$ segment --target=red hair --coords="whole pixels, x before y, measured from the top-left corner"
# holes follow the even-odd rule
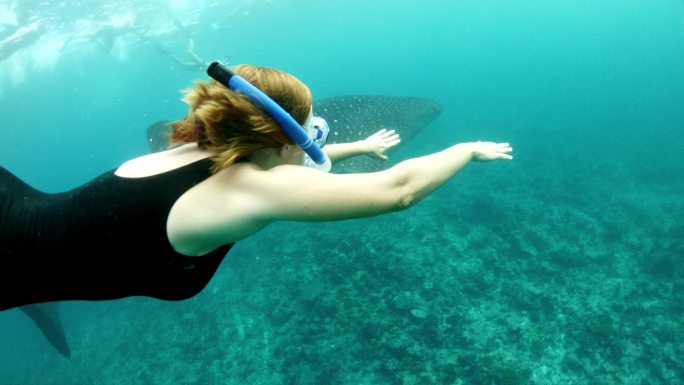
[[[214,80],[207,81],[197,81],[194,89],[186,90],[182,100],[191,107],[186,117],[171,124],[172,132],[169,137],[170,143],[180,143],[197,142],[199,147],[208,150],[213,154],[214,165],[212,170],[216,172],[229,166],[257,150],[268,148],[279,148],[286,144],[295,144],[292,140],[270,116],[251,101],[247,96],[231,90]],[[247,65],[239,65],[233,71],[241,76],[264,92],[289,113],[301,124],[305,122],[312,104],[312,95],[307,86],[297,78],[277,69]]]

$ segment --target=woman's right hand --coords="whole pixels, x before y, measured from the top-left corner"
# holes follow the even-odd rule
[[[508,154],[513,151],[509,143],[481,142],[480,141],[468,143],[471,147],[472,155],[472,160],[481,162],[497,160],[500,159],[511,160],[512,156]]]
[[[389,160],[385,153],[387,150],[399,144],[401,140],[399,134],[394,131],[396,130],[388,130],[384,128],[374,134],[361,141],[363,147],[363,151],[365,154],[377,159],[384,160]]]

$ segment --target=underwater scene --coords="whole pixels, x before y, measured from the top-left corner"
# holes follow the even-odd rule
[[[0,165],[42,192],[70,191],[129,159],[156,151],[158,122],[180,119],[188,112],[181,93],[198,79],[207,79],[206,68],[214,60],[231,65],[244,63],[278,68],[299,77],[313,92],[315,109],[331,123],[331,138],[347,139],[366,126],[397,129],[403,140],[380,165],[364,158],[338,172],[359,172],[386,167],[466,141],[510,142],[514,160],[483,164],[473,162],[433,194],[407,210],[370,218],[325,223],[279,222],[235,244],[206,288],[194,298],[177,302],[138,297],[109,301],[67,301],[40,305],[48,322],[40,325],[17,308],[0,312],[0,384],[60,385],[201,384],[507,385],[684,384],[684,1],[680,0],[194,0],[0,0]]]

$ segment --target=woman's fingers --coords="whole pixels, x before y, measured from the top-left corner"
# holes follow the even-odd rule
[[[379,130],[378,134],[380,138],[381,139],[386,142],[392,142],[398,139],[400,135],[396,133],[395,130],[388,130],[384,129],[380,131]]]
[[[493,142],[474,142],[475,147],[474,159],[480,161],[487,161],[501,159],[510,160],[514,158],[508,153],[512,152],[512,148],[508,142],[499,143]]]
[[[377,141],[375,145],[379,146],[383,149],[395,146],[400,142],[400,135],[394,130],[388,130],[384,128],[373,134],[366,140]]]
[[[400,137],[399,139],[397,135],[397,137],[393,139],[386,142],[386,147],[389,148],[393,147],[397,145],[401,142]]]
[[[498,154],[498,158],[501,159],[505,159],[509,160],[512,159],[512,156],[507,154],[511,152],[512,152],[512,148],[511,148],[509,143],[497,143],[497,147],[496,151]]]

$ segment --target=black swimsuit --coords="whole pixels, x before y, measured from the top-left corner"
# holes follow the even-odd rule
[[[147,296],[165,300],[180,300],[189,298],[200,292],[211,279],[232,244],[225,245],[201,257],[188,257],[174,251],[167,238],[166,225],[169,212],[176,200],[190,188],[210,176],[210,159],[203,159],[165,173],[141,178],[124,178],[116,176],[112,170],[73,190],[56,194],[48,194],[35,190],[0,166],[0,310],[31,303],[62,300],[106,300],[132,296]]]

